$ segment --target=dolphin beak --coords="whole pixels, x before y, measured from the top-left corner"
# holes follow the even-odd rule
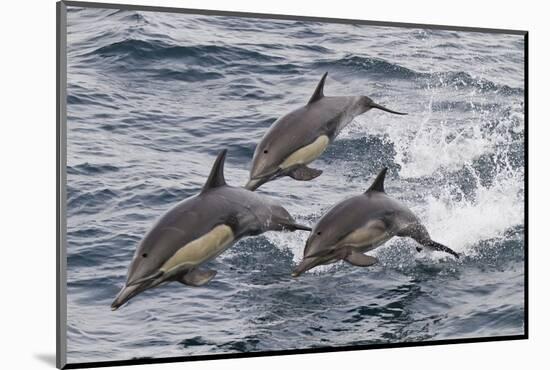
[[[151,281],[156,279],[162,276],[163,275],[163,271],[160,270],[155,273],[139,279],[135,280],[128,281],[126,284],[126,286],[132,286],[141,284],[147,281]]]
[[[251,173],[250,178],[245,187],[248,190],[254,191],[255,190],[265,183],[285,175],[285,170],[279,168],[271,172],[266,173],[256,174]]]
[[[116,310],[124,304],[130,299],[134,296],[140,292],[140,289],[139,291],[140,286],[139,285],[135,285],[127,286],[125,285],[117,295],[111,305],[111,310],[114,311]]]
[[[160,271],[146,278],[140,279],[132,282],[126,283],[119,293],[117,295],[111,305],[111,310],[114,311],[116,310],[127,302],[132,298],[142,292],[148,289],[156,286],[163,282],[162,271]]]
[[[246,189],[252,191],[253,191],[260,187],[265,182],[264,180],[260,178],[255,178],[257,179],[251,179],[246,183],[245,188]]]
[[[382,110],[393,114],[402,115],[407,115],[407,113],[403,113],[391,110],[381,105],[372,102],[368,105],[372,108],[374,108]]]
[[[309,270],[314,267],[317,266],[317,259],[313,258],[304,258],[295,268],[292,272],[292,277],[297,277],[299,276],[306,271]]]

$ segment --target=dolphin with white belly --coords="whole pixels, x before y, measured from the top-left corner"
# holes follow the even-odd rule
[[[226,184],[223,171],[226,150],[218,155],[207,181],[200,193],[184,200],[171,209],[160,218],[139,244],[129,267],[126,283],[113,302],[111,308],[115,310],[139,293],[167,282],[176,281],[189,286],[200,286],[206,284],[216,275],[216,271],[203,268],[202,265],[214,259],[241,238],[246,236],[257,235],[269,230],[311,230],[309,227],[297,224],[289,213],[284,208],[267,197],[239,187],[233,187]]]
[[[327,72],[322,77],[312,96],[307,104],[283,116],[274,122],[256,147],[253,157],[249,180],[245,187],[251,190],[255,190],[263,184],[283,176],[289,176],[297,180],[304,181],[312,180],[320,175],[323,171],[306,166],[322,154],[329,144],[336,138],[340,131],[357,116],[375,108],[391,113],[402,115],[407,114],[394,111],[375,103],[368,96],[325,96],[323,92]]]
[[[395,236],[411,238],[424,247],[430,250],[444,251],[459,259],[458,254],[449,248],[432,240],[428,232],[415,215],[406,206],[386,194],[384,190],[384,180],[387,169],[384,168],[367,191],[360,195],[349,198],[337,204],[324,215],[320,219],[313,229],[306,243],[303,259],[291,274],[295,277],[319,265],[328,264],[343,260],[353,265],[365,267],[377,263],[377,258],[363,254],[371,251]],[[418,252],[422,250],[421,246],[417,248]]]

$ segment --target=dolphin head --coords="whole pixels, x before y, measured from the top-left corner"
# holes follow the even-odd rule
[[[128,271],[126,285],[130,286],[138,284],[143,281],[150,280],[154,277],[158,277],[160,269],[165,261],[161,261],[156,255],[150,253],[154,248],[155,243],[151,243],[146,238],[137,249],[131,263]]]
[[[374,108],[377,109],[385,111],[393,114],[402,115],[407,115],[407,113],[403,113],[395,111],[394,111],[374,102],[372,99],[366,96],[360,96],[358,101],[360,109],[362,112],[366,112]]]
[[[116,310],[130,299],[143,291],[158,285],[163,281],[163,274],[161,268],[166,259],[159,258],[160,256],[151,253],[157,243],[154,242],[152,233],[149,233],[143,240],[138,247],[128,270],[126,283],[116,297],[111,306],[112,310]]]
[[[285,157],[281,155],[281,150],[275,146],[276,144],[270,142],[269,137],[265,137],[257,146],[254,153],[252,161],[252,165],[250,173],[250,178],[248,182],[244,187],[249,190],[254,190],[263,184],[271,180],[279,175],[281,171],[280,170],[279,165],[284,161]]]
[[[169,281],[174,277],[175,272],[164,272],[165,265],[173,255],[173,251],[178,249],[182,245],[181,238],[181,231],[177,231],[161,227],[157,224],[148,232],[137,248],[129,267],[126,282],[112,303],[111,307],[114,311],[135,296],[144,291],[155,287],[162,283]]]
[[[306,242],[303,259],[292,272],[292,276],[296,277],[309,270],[319,265],[330,263],[340,259],[345,258],[345,250],[338,245],[343,236],[333,227],[327,227],[326,223],[321,220],[313,229]]]

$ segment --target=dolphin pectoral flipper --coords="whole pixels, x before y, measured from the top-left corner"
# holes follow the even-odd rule
[[[378,262],[378,259],[374,257],[362,254],[362,253],[354,251],[352,251],[349,255],[344,258],[345,261],[355,266],[364,267],[370,266]]]
[[[217,271],[213,270],[209,270],[193,269],[193,270],[179,277],[178,281],[186,285],[197,287],[206,284],[213,279],[217,272]]]
[[[288,176],[296,180],[303,181],[308,181],[313,179],[321,175],[323,171],[321,170],[315,169],[308,167],[305,165],[300,165],[288,173]]]

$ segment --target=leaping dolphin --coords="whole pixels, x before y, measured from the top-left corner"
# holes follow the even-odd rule
[[[177,281],[190,286],[200,286],[206,284],[216,275],[216,271],[200,268],[203,264],[214,259],[241,238],[246,236],[257,235],[269,230],[311,230],[311,228],[296,223],[287,210],[267,197],[239,187],[233,187],[226,184],[223,171],[226,149],[218,155],[207,181],[200,193],[184,200],[164,214],[148,232],[138,246],[128,270],[126,283],[111,305],[113,311],[138,294],[166,282]]]
[[[253,157],[249,180],[245,187],[250,190],[255,190],[263,184],[283,176],[288,176],[301,181],[307,181],[318,177],[323,171],[306,166],[322,154],[326,148],[337,136],[341,130],[357,116],[366,112],[373,108],[379,109],[390,113],[402,115],[407,114],[394,111],[375,103],[368,96],[341,96],[333,97],[325,96],[323,92],[327,72],[322,77],[312,96],[307,104],[283,116],[274,122],[256,147]]]
[[[373,183],[364,194],[352,197],[337,204],[324,215],[320,219],[313,229],[306,243],[303,259],[291,274],[296,277],[318,265],[328,264],[343,260],[353,265],[366,267],[377,263],[377,258],[363,254],[376,248],[395,236],[404,237],[410,237],[423,246],[431,250],[443,251],[459,258],[458,254],[449,248],[432,240],[428,232],[415,215],[403,204],[387,195],[384,190],[384,180],[388,168],[384,168],[378,175]],[[421,246],[417,248],[418,252],[422,250]]]

